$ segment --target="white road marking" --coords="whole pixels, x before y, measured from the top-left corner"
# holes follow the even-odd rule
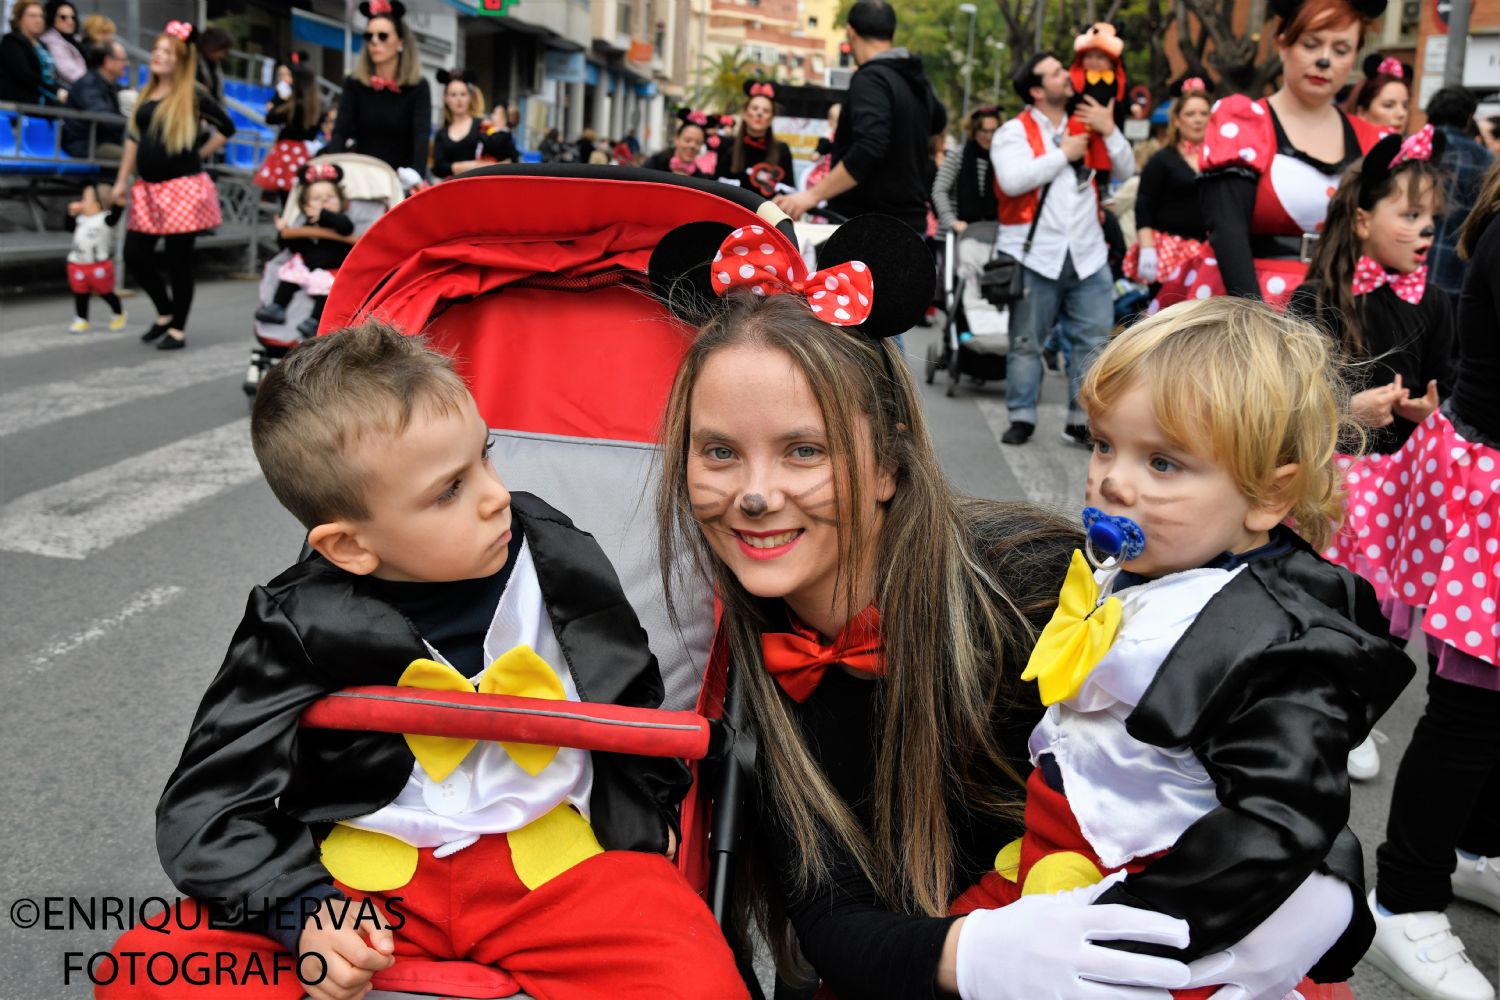
[[[181,511],[219,493],[252,480],[260,474],[249,440],[247,417],[22,496],[0,507],[0,550],[59,558],[80,559],[175,516]]]
[[[184,351],[162,355],[152,351],[153,356],[139,363],[102,369],[79,378],[32,385],[0,395],[0,436],[36,428],[60,420],[87,414],[132,401],[163,395],[204,382],[239,375],[249,356],[249,344],[223,344],[204,348],[190,347]]]
[[[130,619],[142,613],[167,604],[184,592],[184,588],[174,585],[150,589],[138,595],[117,612],[96,619],[79,631],[50,643],[31,658],[30,667],[33,672],[41,670],[54,660],[67,656],[83,646],[96,641]]]
[[[129,337],[139,336],[137,332],[129,330],[108,331],[108,314],[106,309],[106,317],[102,323],[97,323],[94,329],[84,334],[74,334],[67,330],[66,324],[62,323],[18,331],[8,331],[0,340],[0,359],[9,359],[64,348],[124,340]]]
[[[999,444],[999,439],[1009,425],[1008,411],[1003,400],[975,399],[995,439],[999,453],[1021,486],[1028,500],[1075,517],[1081,510],[1085,492],[1089,452],[1082,448],[1049,439],[1044,442],[1040,440],[1046,434],[1058,439],[1066,422],[1066,406],[1062,404],[1039,404],[1037,430],[1029,444],[1017,446]]]

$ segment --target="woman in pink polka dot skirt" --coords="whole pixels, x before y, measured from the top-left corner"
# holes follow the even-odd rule
[[[319,136],[323,110],[316,76],[298,53],[293,52],[289,78],[277,82],[277,100],[267,107],[265,122],[281,126],[277,139],[253,181],[264,190],[286,193],[290,191],[300,172],[311,156],[312,144]]]
[[[1311,250],[1343,171],[1373,146],[1382,133],[1373,125],[1344,115],[1331,101],[1350,76],[1367,28],[1385,7],[1384,0],[1274,0],[1272,5],[1282,22],[1275,41],[1284,67],[1283,86],[1269,98],[1252,101],[1244,95],[1229,96],[1215,105],[1200,154],[1199,196],[1208,230],[1210,248],[1161,277],[1163,284],[1147,311],[1151,313],[1183,299],[1225,294],[1259,298],[1282,310],[1305,275]]]

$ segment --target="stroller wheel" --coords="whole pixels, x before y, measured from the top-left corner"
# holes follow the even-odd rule
[[[925,358],[925,380],[928,385],[933,384],[936,372],[940,365],[940,350],[936,342],[928,345]]]

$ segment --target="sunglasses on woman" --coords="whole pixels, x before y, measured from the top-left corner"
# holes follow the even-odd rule
[[[381,43],[385,43],[391,40],[392,36],[390,32],[382,31],[375,32],[369,31],[365,31],[362,36],[365,42],[377,41]]]

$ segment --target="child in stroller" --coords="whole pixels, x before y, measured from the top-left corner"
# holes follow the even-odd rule
[[[312,298],[312,311],[295,328],[305,338],[315,335],[335,272],[352,249],[354,225],[347,215],[348,200],[340,184],[343,178],[343,171],[335,164],[311,164],[304,168],[298,206],[306,222],[299,226],[289,226],[280,215],[275,220],[279,241],[293,254],[277,271],[278,283],[271,301],[256,312],[256,320],[283,325],[287,321],[286,309],[299,287]]]

